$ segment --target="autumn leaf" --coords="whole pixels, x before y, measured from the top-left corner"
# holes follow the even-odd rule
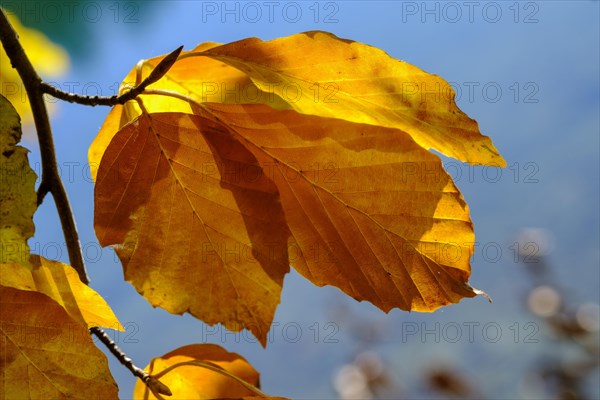
[[[235,353],[228,352],[219,346],[212,344],[195,344],[181,347],[158,358],[154,358],[146,368],[146,372],[154,376],[160,376],[161,382],[168,386],[173,394],[174,399],[214,399],[227,398],[232,399],[253,397],[257,394],[230,377],[198,365],[193,365],[194,361],[217,369],[221,369],[253,386],[259,386],[259,374],[244,358]],[[156,399],[144,383],[138,380],[134,389],[133,399]]]
[[[248,328],[264,343],[279,297],[283,277],[289,263],[317,285],[334,285],[360,300],[369,300],[386,311],[396,306],[407,310],[430,311],[476,293],[466,284],[474,237],[467,206],[437,158],[414,143],[409,136],[368,125],[301,115],[293,111],[278,111],[262,105],[235,106],[210,104],[205,117],[174,113],[144,115],[121,129],[108,147],[101,164],[95,190],[96,206],[95,227],[101,245],[115,244],[125,270],[125,276],[151,303],[176,313],[188,311],[209,324],[221,322],[233,331]]]
[[[247,327],[264,344],[279,298],[284,276],[289,270],[287,248],[289,233],[279,201],[276,185],[266,177],[250,152],[234,140],[219,134],[220,125],[200,118],[190,119],[187,114],[143,115],[120,130],[106,149],[98,174],[95,189],[95,230],[102,246],[114,245],[123,265],[126,279],[155,306],[159,306],[173,313],[189,312],[209,324],[222,323],[235,332]],[[254,173],[252,182],[238,178],[236,171]]]
[[[123,331],[123,328],[111,309],[101,296],[91,288],[80,281],[78,274],[71,266],[36,255],[31,255],[29,264],[32,268],[23,266],[19,264],[0,264],[1,273],[0,280],[0,285],[25,290],[36,291],[46,295],[62,306],[72,319],[89,328],[97,326],[106,327]]]
[[[187,311],[209,324],[222,323],[231,330],[250,329],[263,345],[278,301],[283,278],[290,264],[318,286],[334,285],[358,300],[368,300],[386,312],[395,307],[407,310],[430,311],[481,292],[468,285],[474,238],[468,207],[438,157],[425,150],[431,148],[473,163],[504,164],[488,137],[480,134],[476,123],[458,109],[451,94],[444,102],[404,99],[408,83],[422,82],[414,89],[423,97],[429,83],[451,91],[448,83],[366,45],[343,40],[322,32],[310,32],[268,42],[252,39],[221,46],[206,44],[184,54],[169,73],[136,100],[112,109],[89,152],[90,164],[99,163],[95,192],[95,228],[101,245],[114,245],[122,261],[126,278],[153,304],[176,314]],[[239,71],[248,75],[255,86],[276,100],[242,105],[218,96],[208,99],[203,83],[218,78],[219,68],[225,71],[223,82],[248,82]],[[323,87],[325,82],[334,82],[341,97],[330,104],[304,98],[311,82]],[[142,63],[128,77],[138,83],[161,61],[161,57]],[[275,86],[276,81],[298,86],[304,96],[293,102]],[[229,64],[208,64],[206,81],[199,65],[208,58]]]
[[[430,311],[476,294],[466,283],[470,272],[469,260],[473,250],[474,235],[467,204],[443,167],[439,158],[420,147],[407,135],[388,129],[333,119],[301,115],[293,111],[277,111],[262,105],[225,106],[212,103],[204,105],[204,109],[224,124],[227,130],[222,135],[230,134],[245,145],[274,182],[279,191],[281,204],[297,251],[290,251],[290,261],[293,267],[317,285],[334,285],[358,300],[368,300],[385,311],[398,307],[405,310]]]
[[[92,289],[80,281],[77,272],[70,266],[33,255],[28,265],[12,264],[0,264],[0,364],[3,374],[0,380],[0,393],[5,398],[34,399],[63,398],[100,399],[117,398],[117,388],[110,374],[106,357],[96,347],[90,337],[88,327],[101,326],[124,330],[105,301]]]
[[[0,394],[5,398],[34,399],[63,398],[100,399],[117,398],[117,388],[110,374],[106,357],[96,347],[90,337],[88,327],[101,326],[124,330],[105,301],[92,289],[80,281],[77,272],[70,266],[38,256],[32,255],[31,262],[26,265],[14,264],[0,264],[0,364],[3,373],[0,382]]]
[[[37,209],[35,187],[36,175],[29,165],[27,154],[29,150],[17,145],[21,139],[22,134],[20,118],[14,107],[4,96],[0,95],[0,204],[2,212],[0,212],[0,263],[17,263],[28,264],[30,250],[26,242],[34,233],[33,215]]]
[[[117,399],[117,387],[110,374],[106,357],[94,344],[85,325],[72,318],[62,305],[43,293],[11,287],[7,287],[2,284],[0,290],[0,368],[2,372],[0,379],[0,396],[7,399]]]
[[[28,57],[36,71],[44,78],[57,78],[64,74],[67,70],[69,65],[69,57],[66,51],[58,45],[52,42],[42,33],[34,29],[28,28],[22,25],[16,15],[12,14],[8,14],[8,18],[11,24],[19,36],[19,40],[26,52]],[[9,99],[23,119],[25,124],[32,122],[32,117],[28,99],[22,82],[16,70],[11,67],[11,63],[3,47],[0,53],[0,86],[3,90],[0,94],[5,96]]]
[[[439,77],[425,72],[410,64],[393,58],[380,49],[357,42],[341,39],[330,33],[318,31],[311,31],[265,42],[255,37],[212,48],[199,52],[198,56],[207,56],[237,68],[246,73],[259,88],[266,92],[272,92],[288,103],[288,107],[301,113],[341,119],[356,122],[399,129],[411,135],[416,142],[426,149],[434,149],[448,156],[474,164],[507,166],[489,138],[480,134],[477,123],[461,111],[454,102],[455,92],[448,83]]]

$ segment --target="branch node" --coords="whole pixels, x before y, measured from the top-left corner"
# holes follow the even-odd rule
[[[42,174],[42,179],[37,192],[37,205],[38,207],[42,204],[45,197],[48,193],[50,190],[50,186],[48,182],[44,177]]]
[[[143,381],[154,394],[155,392],[169,396],[173,394],[168,387],[157,379],[153,377],[143,370],[135,365],[130,357],[128,357],[106,333],[101,327],[93,327],[89,329],[90,333],[98,337],[100,340],[117,359],[123,365],[130,370],[132,374]]]
[[[65,92],[44,82],[39,83],[41,92],[46,93],[54,97],[68,102],[91,106],[114,106],[118,104],[124,104],[128,101],[132,100],[144,92],[147,87],[161,79],[175,63],[183,48],[182,45],[162,59],[159,63],[146,78],[138,85],[120,95],[115,95],[108,97],[92,96],[94,97],[80,95],[73,93]]]

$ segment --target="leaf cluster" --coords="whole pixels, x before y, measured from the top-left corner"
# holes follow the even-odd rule
[[[317,286],[332,285],[356,299],[370,301],[385,312],[394,308],[428,312],[482,292],[467,284],[475,238],[467,204],[432,149],[472,164],[505,166],[505,162],[474,122],[455,105],[453,88],[443,79],[393,58],[376,48],[316,30],[269,41],[252,38],[228,44],[204,43],[195,48],[141,61],[124,79],[119,96],[107,99],[81,99],[41,85],[41,90],[63,99],[91,105],[114,104],[88,153],[94,179],[94,226],[100,245],[114,247],[122,263],[125,277],[151,304],[177,314],[188,312],[208,324],[222,324],[231,331],[249,329],[264,346],[282,291],[284,277],[291,266]],[[116,389],[104,358],[88,336],[88,329],[121,326],[101,296],[87,286],[71,266],[30,254],[27,241],[33,234],[33,214],[36,209],[35,175],[27,163],[27,150],[17,145],[20,138],[19,115],[5,98],[0,98],[2,176],[0,236],[2,243],[0,292],[3,378],[1,391],[6,397],[51,398],[116,398]],[[133,397],[237,398],[266,395],[260,391],[258,374],[242,357],[214,345],[191,344],[154,359],[143,372],[123,355],[122,360],[140,378]],[[24,331],[36,329],[35,341]]]

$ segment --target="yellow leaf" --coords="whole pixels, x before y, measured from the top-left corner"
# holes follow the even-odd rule
[[[210,370],[194,365],[182,365],[173,369],[160,378],[161,382],[170,388],[174,399],[218,399],[227,398],[231,399],[251,397],[255,394],[231,378]],[[176,364],[194,361],[208,362],[223,369],[254,386],[259,386],[259,374],[244,358],[237,354],[228,352],[219,346],[211,344],[194,344],[179,348],[160,357],[153,359],[146,369],[149,374],[155,375]],[[133,399],[156,399],[148,389],[144,383],[138,380],[134,389]]]
[[[264,344],[279,298],[284,276],[289,270],[287,247],[289,235],[279,200],[276,186],[264,174],[253,155],[238,142],[221,134],[222,127],[212,121],[177,113],[143,115],[125,126],[114,136],[102,158],[95,187],[95,230],[102,246],[114,245],[123,265],[126,279],[154,305],[179,314],[187,311],[209,324],[222,323],[233,332],[248,328]]]
[[[90,167],[90,175],[95,182],[100,161],[109,144],[118,130],[128,122],[128,120],[124,111],[125,109],[123,105],[118,104],[111,109],[100,130],[96,136],[88,151],[88,163]]]
[[[202,43],[192,50],[182,52],[177,61],[163,78],[149,86],[149,90],[162,90],[171,91],[182,94],[197,102],[241,103],[264,103],[276,107],[284,107],[284,103],[279,97],[272,94],[263,92],[242,72],[221,62],[204,57],[200,58],[190,56],[220,45],[216,43]],[[138,117],[142,113],[135,102],[128,102],[125,106],[117,105],[112,109],[91,146],[88,155],[92,178],[96,179],[97,167],[106,148],[119,128]],[[140,95],[148,112],[177,112],[192,113],[190,105],[184,102],[174,102],[172,98],[161,95]],[[141,82],[158,64],[165,56],[161,56],[141,61],[136,68],[132,69],[123,81],[120,89],[121,93]],[[136,77],[139,70],[139,77]]]
[[[210,324],[222,323],[231,330],[250,329],[264,345],[289,263],[316,285],[333,285],[359,300],[368,300],[387,312],[393,307],[428,312],[480,292],[468,285],[474,238],[468,207],[438,158],[426,150],[430,148],[475,164],[505,165],[489,138],[480,134],[476,123],[455,105],[451,88],[445,81],[369,46],[345,40],[323,32],[310,32],[267,42],[252,38],[226,45],[205,44],[181,55],[171,70],[137,99],[112,110],[89,151],[90,164],[99,164],[95,195],[95,226],[101,245],[114,245],[124,265],[125,277],[153,304],[174,313],[188,312]],[[161,57],[141,63],[127,78],[137,84],[161,61]],[[206,82],[233,84],[231,99],[208,91]],[[240,95],[240,87],[253,87],[265,95],[250,101]],[[287,88],[297,87],[300,96],[292,100]],[[431,87],[439,89],[439,96],[429,94]]]
[[[0,288],[0,363],[2,374],[0,381],[0,397],[4,399],[117,399],[117,387],[110,374],[106,357],[93,343],[87,328],[71,317],[60,304],[44,294],[35,291],[6,287],[2,284]]]
[[[30,250],[26,242],[34,233],[33,215],[37,208],[37,202],[35,188],[36,175],[29,165],[27,156],[28,150],[18,145],[22,135],[20,118],[15,109],[7,99],[0,94],[0,206],[1,210],[0,215],[0,263],[15,263],[28,264]]]
[[[290,110],[278,111],[262,105],[230,105],[206,104],[198,112],[203,115],[209,113],[224,124],[230,134],[246,146],[278,189],[282,208],[296,248],[289,252],[291,265],[316,285],[334,285],[358,300],[368,300],[385,311],[398,307],[405,310],[430,311],[476,293],[466,283],[470,273],[470,257],[473,250],[474,234],[467,204],[443,167],[439,158],[420,147],[407,135],[394,130],[340,120],[303,115]]]
[[[27,268],[19,264],[0,264],[0,285],[21,290],[36,291],[44,294],[62,306],[72,319],[89,328],[99,326],[113,329],[124,330],[117,318],[102,297],[90,287],[81,282],[77,273],[71,266],[55,261],[48,260],[40,256],[31,255],[29,265],[33,268]]]
[[[255,37],[212,48],[199,53],[237,68],[246,73],[259,88],[268,93],[273,92],[287,102],[289,107],[301,113],[348,120],[355,122],[394,128],[410,134],[417,143],[426,149],[434,149],[446,155],[474,164],[507,166],[489,138],[480,134],[477,123],[461,111],[454,102],[455,92],[448,83],[438,76],[427,73],[408,63],[394,59],[380,49],[357,42],[341,39],[330,33],[317,31],[311,31],[265,42]]]
[[[101,245],[115,245],[124,266],[126,278],[154,305],[175,313],[189,312],[211,325],[220,322],[232,330],[250,329],[264,344],[289,262],[316,285],[334,285],[359,300],[369,300],[386,312],[395,306],[406,310],[431,311],[476,293],[467,283],[474,236],[467,205],[436,156],[419,147],[409,136],[390,129],[300,114],[290,110],[278,111],[263,105],[220,105],[214,103],[197,110],[202,116],[173,113],[145,114],[121,129],[106,150],[96,182],[95,226]]]
[[[67,71],[69,64],[69,57],[67,52],[60,46],[50,41],[47,37],[37,30],[23,26],[15,15],[9,13],[8,18],[11,24],[19,36],[19,40],[34,68],[42,78],[47,79],[58,78]],[[1,94],[7,97],[15,107],[23,119],[24,123],[26,124],[32,121],[32,117],[27,96],[22,82],[16,70],[11,67],[11,63],[2,46],[0,50],[0,80]]]

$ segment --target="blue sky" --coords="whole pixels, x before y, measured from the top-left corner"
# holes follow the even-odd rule
[[[471,167],[444,157],[444,162],[470,205],[479,245],[474,253],[471,283],[492,295],[493,305],[478,297],[427,315],[394,311],[387,315],[367,303],[357,303],[334,288],[317,288],[294,272],[287,277],[272,342],[265,351],[247,335],[235,335],[208,328],[190,316],[174,316],[152,307],[122,280],[122,271],[111,250],[98,248],[93,229],[93,187],[86,174],[87,150],[109,109],[62,104],[58,107],[52,121],[64,177],[85,248],[92,284],[107,300],[128,330],[116,340],[140,365],[183,344],[210,341],[246,356],[262,374],[263,389],[269,393],[298,398],[334,398],[331,380],[336,370],[365,345],[357,337],[356,325],[342,315],[352,314],[363,324],[381,326],[384,333],[370,348],[382,355],[393,376],[405,382],[418,382],[421,369],[441,362],[456,366],[472,379],[483,382],[487,395],[509,398],[527,397],[518,376],[536,356],[549,351],[544,329],[537,334],[538,344],[514,338],[515,329],[525,335],[524,325],[537,319],[523,310],[522,301],[530,285],[522,266],[515,262],[514,245],[524,228],[542,229],[553,244],[549,257],[557,278],[577,303],[599,303],[599,139],[600,135],[599,64],[599,3],[594,1],[487,2],[340,1],[336,2],[246,2],[158,1],[148,5],[106,1],[76,11],[72,17],[91,31],[88,41],[74,57],[70,71],[58,84],[75,84],[75,92],[86,88],[100,88],[103,95],[113,95],[115,86],[140,59],[167,53],[182,44],[188,49],[204,41],[228,42],[252,36],[269,39],[309,30],[327,30],[339,36],[374,45],[397,57],[450,81],[460,94],[458,105],[479,123],[482,132],[491,137],[510,167],[506,169]],[[47,200],[36,215],[37,233],[32,242],[46,257],[67,259],[52,202]],[[500,328],[502,335],[495,343],[480,329],[471,341],[465,334],[454,343],[432,335],[408,335],[408,329],[437,329],[435,324],[465,327],[474,322]],[[129,398],[134,383],[127,370],[110,361],[123,398]],[[72,24],[66,13],[56,24]],[[40,159],[33,145],[32,163]],[[595,393],[599,396],[596,372]],[[303,331],[297,341],[294,333]]]

